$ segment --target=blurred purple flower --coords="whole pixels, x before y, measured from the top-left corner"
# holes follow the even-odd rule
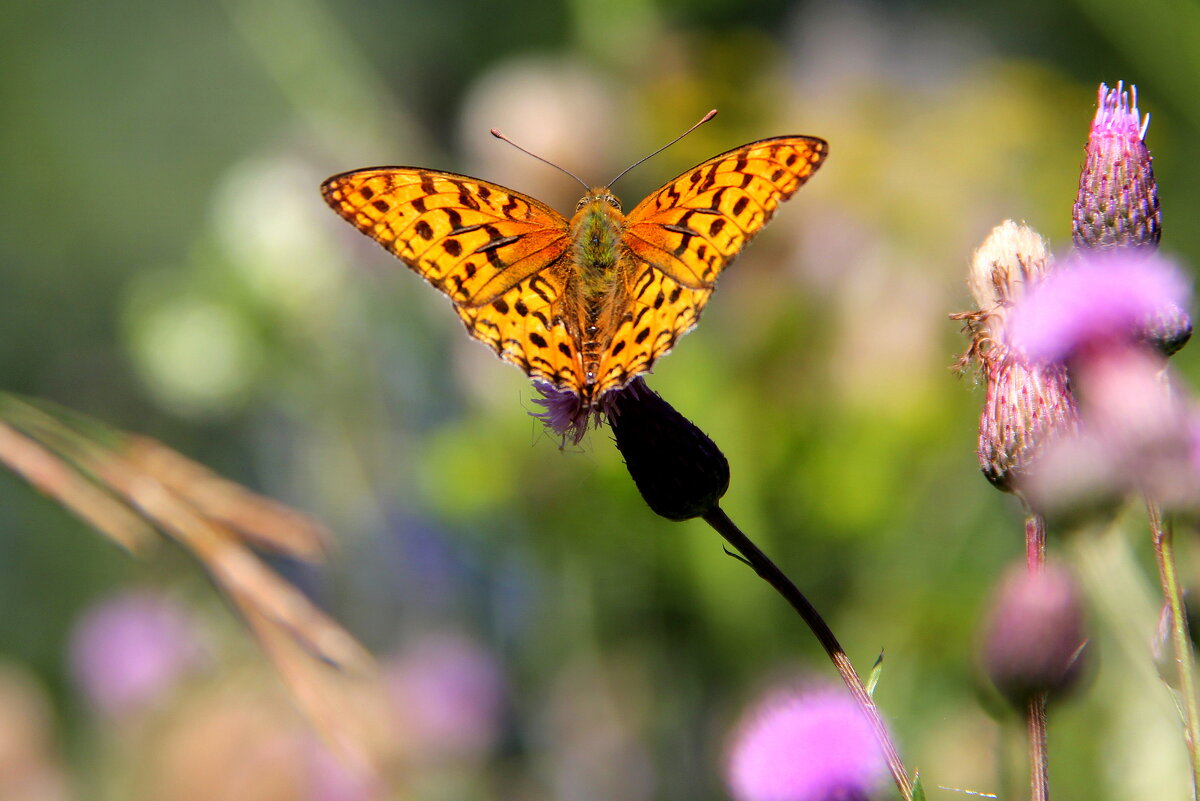
[[[503,679],[495,658],[478,644],[462,636],[443,634],[422,639],[390,660],[387,670],[387,680],[399,725],[415,748],[428,756],[460,758],[482,755],[492,747],[498,735],[503,697]]]
[[[777,692],[769,696],[750,712],[739,726],[732,743],[727,763],[727,781],[737,801],[852,801],[865,798],[869,792],[886,774],[886,767],[870,724],[849,695],[845,691],[823,688],[804,691]]]
[[[1083,257],[1053,272],[1026,293],[1013,310],[1009,322],[1010,344],[1034,362],[1063,362],[1079,350],[1116,345],[1121,347],[1148,339],[1147,330],[1164,318],[1179,315],[1188,302],[1190,291],[1186,280],[1173,262],[1161,256],[1148,256],[1143,252],[1123,250]]]
[[[118,716],[136,711],[159,698],[172,688],[185,672],[203,663],[206,655],[198,629],[182,607],[162,596],[149,591],[132,591],[116,595],[94,605],[75,626],[70,639],[70,662],[75,679],[91,703],[104,714]]]
[[[1021,707],[1036,693],[1045,692],[1060,694],[1070,688],[1078,678],[1086,638],[1083,609],[1079,590],[1071,574],[1064,568],[1052,562],[1038,571],[1029,571],[1024,563],[1011,567],[1001,580],[985,623],[981,656],[985,671],[999,691],[1014,705]]]
[[[315,738],[305,741],[303,748],[308,777],[306,800],[311,801],[372,801],[385,797],[375,780],[367,773],[352,769],[330,751],[329,747]]]
[[[1047,442],[1021,491],[1034,507],[1046,513],[1104,510],[1134,489],[1168,506],[1195,508],[1200,501],[1200,444],[1197,440],[1197,413],[1183,389],[1171,383],[1162,357],[1145,348],[1127,347],[1095,350],[1072,367],[1072,381],[1079,396],[1082,425],[1076,435],[1059,437]]]

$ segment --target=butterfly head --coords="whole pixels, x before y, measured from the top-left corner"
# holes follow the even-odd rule
[[[598,202],[604,203],[621,212],[621,201],[611,191],[607,186],[593,187],[577,202],[576,213],[582,211],[591,204]]]

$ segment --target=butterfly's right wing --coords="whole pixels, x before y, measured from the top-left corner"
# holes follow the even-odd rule
[[[623,241],[629,255],[631,308],[627,317],[614,326],[609,347],[600,360],[598,394],[623,386],[634,377],[645,372],[695,325],[721,274],[751,238],[768,223],[780,203],[788,199],[820,167],[828,153],[828,143],[816,137],[794,136],[758,140],[711,158],[664,185],[633,208],[627,215]]]
[[[382,167],[347,172],[328,179],[321,187],[324,199],[339,214],[366,235],[375,240],[450,298],[470,334],[494,349],[500,357],[522,368],[529,375],[568,390],[582,387],[582,369],[577,344],[563,324],[558,309],[570,278],[568,222],[560,214],[536,199],[495,184],[462,175],[409,167]]]

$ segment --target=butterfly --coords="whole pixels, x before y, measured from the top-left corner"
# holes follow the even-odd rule
[[[575,422],[599,410],[603,398],[646,372],[696,323],[721,273],[774,213],[822,164],[829,150],[825,140],[808,136],[783,136],[751,142],[704,161],[656,190],[624,215],[618,197],[606,186],[587,189],[570,220],[534,197],[474,177],[416,167],[375,167],[331,176],[320,188],[325,201],[342,217],[393,254],[449,298],[470,335],[491,347],[501,358],[518,366],[548,394],[570,395]]]

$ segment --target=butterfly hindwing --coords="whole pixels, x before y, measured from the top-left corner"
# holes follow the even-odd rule
[[[680,284],[669,275],[643,262],[636,262],[628,287],[628,307],[611,325],[612,336],[597,372],[598,381],[595,391],[597,397],[607,391],[621,387],[638,375],[648,372],[656,360],[670,350],[678,338],[693,327],[712,292],[710,288],[693,289]]]
[[[562,292],[567,280],[562,271],[567,269],[566,265],[556,263],[539,273],[530,276],[489,303],[477,306],[458,305],[455,309],[471,334],[493,348],[501,358],[516,365],[532,378],[546,381],[561,389],[570,389],[581,395],[585,389],[577,340],[569,333],[560,316]]]

